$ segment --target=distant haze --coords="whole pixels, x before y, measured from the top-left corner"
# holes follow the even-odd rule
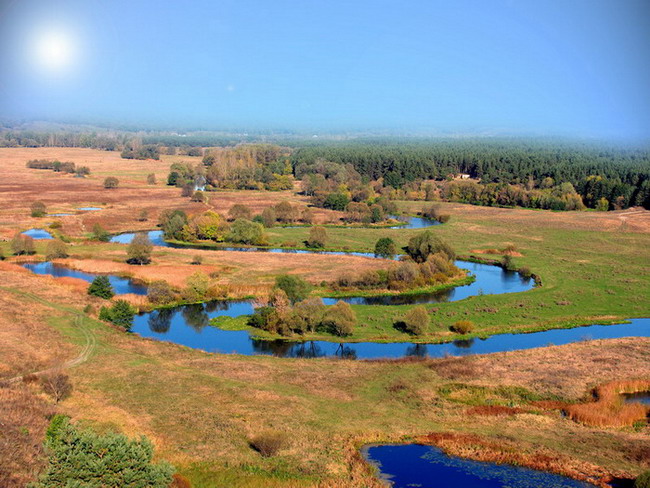
[[[638,140],[650,139],[650,2],[646,0],[496,0],[400,1],[280,0],[176,1],[0,0],[0,118],[213,129],[368,130],[401,133],[483,135],[500,134],[560,135]]]

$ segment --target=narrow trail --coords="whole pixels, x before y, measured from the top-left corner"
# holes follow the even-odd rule
[[[30,373],[36,375],[41,375],[56,371],[75,367],[86,362],[91,356],[97,348],[97,339],[96,335],[85,323],[85,317],[83,313],[70,308],[54,304],[30,292],[19,291],[11,288],[0,287],[2,290],[21,295],[46,306],[54,309],[59,310],[74,316],[74,326],[75,330],[80,331],[84,338],[84,343],[81,350],[78,355],[60,364],[41,370]],[[4,381],[11,383],[15,383],[21,381],[24,375],[20,375]]]

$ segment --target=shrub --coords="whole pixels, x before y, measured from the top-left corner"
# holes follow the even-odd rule
[[[191,201],[196,202],[202,203],[206,203],[207,201],[207,197],[203,191],[197,190],[192,194]]]
[[[322,324],[326,328],[333,334],[340,336],[347,336],[352,334],[357,321],[356,315],[349,304],[339,300],[335,305],[330,306],[325,313]]]
[[[149,285],[148,290],[147,297],[150,302],[156,304],[167,304],[175,300],[175,294],[172,288],[166,281],[162,280],[158,280],[153,282]]]
[[[426,310],[423,306],[418,306],[413,308],[406,313],[403,319],[403,327],[405,331],[414,335],[420,335],[424,333],[429,323],[429,316]]]
[[[47,211],[45,204],[42,202],[38,201],[31,204],[31,217],[42,217],[46,215]]]
[[[512,258],[509,254],[505,254],[507,255],[504,255],[501,262],[501,266],[506,270],[511,270],[513,267],[513,262]]]
[[[101,275],[96,277],[88,287],[88,294],[91,295],[106,299],[110,299],[114,296],[114,292],[108,276]]]
[[[471,321],[467,320],[461,320],[454,323],[450,328],[451,331],[461,334],[466,334],[472,332],[474,329],[474,325]]]
[[[262,211],[261,217],[264,227],[269,228],[273,227],[277,221],[277,217],[275,212],[273,208],[267,208]]]
[[[115,177],[106,177],[104,181],[103,185],[105,189],[113,189],[117,188],[119,184],[119,180]]]
[[[143,209],[139,214],[137,221],[142,222],[144,222],[148,220],[148,211],[145,209]]]
[[[639,475],[636,479],[634,483],[634,488],[650,488],[650,471],[645,471],[645,472]]]
[[[154,449],[150,441],[144,435],[137,440],[131,440],[123,435],[112,433],[100,435],[90,430],[82,430],[70,423],[67,417],[56,414],[53,418],[47,431],[45,445],[49,454],[46,470],[37,482],[33,484],[33,488],[49,488],[54,486],[117,487],[133,487],[168,488],[172,482],[173,467],[166,462],[152,463]]]
[[[438,222],[443,223],[443,224],[448,222],[450,220],[451,216],[448,214],[442,214],[437,217]]]
[[[243,219],[250,220],[252,214],[251,210],[248,206],[241,204],[235,204],[229,209],[228,216],[228,220],[233,221],[239,219]]]
[[[526,278],[530,278],[532,275],[530,268],[526,267],[520,267],[518,271],[522,277]]]
[[[52,372],[41,375],[40,380],[41,387],[44,392],[53,398],[56,404],[70,396],[73,388],[68,376],[60,372]]]
[[[200,255],[195,255],[194,257],[193,255],[192,261],[189,263],[192,265],[201,265],[203,261],[203,257]]]
[[[311,290],[311,285],[302,278],[298,276],[284,274],[276,277],[275,283],[275,287],[284,291],[292,304],[306,299]]]
[[[183,228],[188,224],[188,218],[185,212],[179,209],[173,210],[166,210],[161,213],[159,220],[159,225],[162,229],[165,238],[170,239],[180,239]]]
[[[297,209],[292,206],[288,201],[282,201],[275,205],[274,210],[278,221],[285,223],[292,223],[296,218]]]
[[[239,218],[232,224],[230,232],[227,239],[232,242],[254,245],[263,245],[266,241],[263,226],[254,222]]]
[[[250,446],[258,452],[264,457],[269,457],[273,456],[287,444],[287,437],[286,433],[277,431],[268,431],[258,435],[251,439]]]
[[[444,252],[451,260],[455,259],[455,253],[452,248],[438,237],[431,231],[427,230],[411,238],[408,243],[406,250],[409,256],[415,261],[420,263],[426,261],[429,255],[440,252]]]
[[[392,259],[397,254],[397,250],[396,246],[394,242],[391,238],[385,237],[379,239],[376,243],[374,252],[375,256],[380,257]]]
[[[324,227],[321,226],[311,227],[309,234],[306,245],[311,248],[321,249],[325,247],[327,240],[327,233]]]
[[[181,193],[181,197],[193,197],[193,196],[195,192],[193,183],[187,183],[182,186]]]
[[[10,247],[14,255],[32,255],[36,253],[34,239],[29,236],[17,232],[12,239],[10,243]]]
[[[98,319],[108,321],[127,330],[131,328],[136,311],[126,300],[118,300],[110,307],[101,307]]]
[[[99,241],[106,242],[110,241],[110,234],[98,223],[97,223],[93,226],[92,239]]]
[[[306,208],[302,211],[300,220],[305,224],[312,224],[314,220],[314,213],[312,209],[310,208]]]
[[[82,167],[77,167],[75,171],[76,175],[74,176],[79,177],[84,177],[90,174],[91,172],[89,167],[85,166],[80,166]]]
[[[129,264],[145,265],[151,263],[151,253],[153,249],[153,246],[147,234],[143,233],[137,233],[127,248],[127,258],[126,262]]]
[[[185,300],[192,302],[197,302],[205,299],[210,285],[210,278],[204,273],[199,271],[189,276],[186,280],[186,287],[183,293]]]
[[[48,242],[46,250],[46,260],[49,260],[68,257],[67,247],[64,242],[58,239],[55,239]]]
[[[147,175],[147,184],[152,185],[156,185],[156,177],[154,173],[151,173]]]
[[[609,202],[606,198],[602,197],[604,198],[600,198],[596,204],[595,209],[598,211],[605,212],[609,210]]]
[[[95,310],[95,309],[92,304],[88,304],[84,307],[83,311],[85,314],[90,315],[94,314]]]

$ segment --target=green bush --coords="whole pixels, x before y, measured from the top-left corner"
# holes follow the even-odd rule
[[[91,295],[106,299],[110,299],[114,296],[114,292],[109,280],[108,276],[100,275],[95,278],[88,288],[88,294]]]
[[[392,259],[397,253],[397,248],[394,242],[391,238],[385,237],[379,239],[376,243],[374,253],[377,257],[380,257]]]
[[[266,240],[263,227],[261,224],[253,222],[249,220],[239,218],[232,224],[228,239],[231,242],[253,245],[261,245],[265,244]]]
[[[634,486],[634,488],[650,488],[650,471],[645,471],[645,472],[638,476],[635,481]]]
[[[147,234],[143,233],[137,233],[127,248],[127,258],[126,262],[129,264],[144,265],[151,263],[151,255],[153,248],[153,246]]]
[[[451,260],[455,259],[455,253],[452,248],[438,237],[432,232],[432,231],[428,230],[411,238],[406,249],[410,257],[415,261],[419,263],[425,262],[429,255],[444,252]]]
[[[292,304],[306,299],[311,290],[311,285],[299,276],[294,276],[285,274],[276,277],[275,286],[285,292]]]
[[[105,189],[113,189],[117,188],[119,184],[119,180],[115,177],[106,177],[104,181],[103,185]]]
[[[61,486],[70,487],[128,487],[167,488],[171,485],[174,468],[166,462],[152,464],[154,449],[150,441],[144,436],[137,440],[131,440],[122,434],[111,433],[100,435],[89,429],[83,430],[70,423],[68,418],[58,414],[53,418],[47,431],[45,444],[49,457],[46,469],[38,481],[31,486],[35,488],[49,488]]]
[[[31,205],[31,217],[42,217],[46,215],[47,213],[46,207],[44,203],[39,201],[35,202]]]
[[[270,457],[274,455],[287,444],[287,435],[285,432],[273,431],[268,431],[255,436],[250,442],[250,446],[257,451],[264,457]]]
[[[110,239],[110,234],[98,223],[97,223],[93,226],[92,239],[103,242],[108,242]]]
[[[147,297],[150,302],[156,304],[167,304],[174,301],[176,299],[176,295],[173,289],[166,281],[162,280],[158,280],[153,282],[149,285],[148,290]]]
[[[126,300],[118,300],[110,307],[101,307],[98,319],[110,322],[127,330],[131,328],[136,311]]]
[[[322,324],[325,328],[329,330],[332,334],[340,336],[347,336],[352,334],[357,321],[356,315],[351,307],[347,302],[339,301],[334,305],[330,306],[325,313]]]

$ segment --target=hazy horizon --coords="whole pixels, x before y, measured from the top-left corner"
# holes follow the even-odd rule
[[[0,2],[0,119],[41,120],[78,124],[167,130],[331,132],[373,133],[448,136],[559,136],[579,138],[650,140],[650,66],[646,49],[650,42],[650,3],[641,0],[560,2],[502,1],[415,2],[399,5],[394,2],[239,2],[196,2],[187,5],[116,1],[106,3],[64,0],[54,6],[44,1]]]

